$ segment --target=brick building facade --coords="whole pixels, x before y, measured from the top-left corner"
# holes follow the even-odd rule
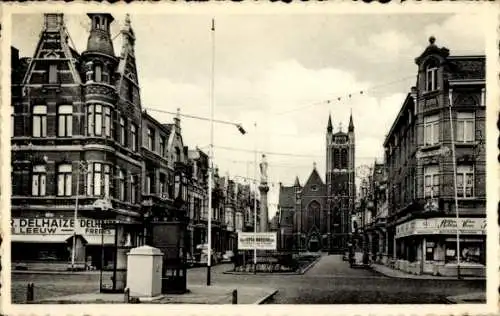
[[[415,273],[428,273],[444,275],[455,275],[457,268],[457,246],[456,233],[458,224],[460,235],[460,258],[462,274],[484,274],[486,244],[485,239],[486,220],[485,167],[485,154],[483,146],[485,138],[485,56],[449,56],[449,49],[437,47],[431,37],[429,46],[416,60],[418,67],[417,83],[408,95],[384,143],[388,176],[389,199],[388,236],[393,242],[389,247],[389,255],[395,259],[398,268]],[[454,169],[456,165],[458,221],[456,217],[455,202],[455,185]],[[453,155],[453,145],[457,154]]]

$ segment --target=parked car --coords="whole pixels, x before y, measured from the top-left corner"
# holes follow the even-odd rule
[[[194,261],[195,265],[207,265],[208,263],[208,244],[201,244],[197,245],[195,250]],[[215,266],[218,262],[216,253],[212,251],[211,256],[211,266]]]
[[[234,257],[234,252],[230,250],[226,251],[222,256],[222,261],[220,262],[232,262]]]

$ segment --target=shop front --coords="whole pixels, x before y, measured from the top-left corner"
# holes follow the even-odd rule
[[[431,218],[427,219],[415,219],[396,226],[396,257],[395,268],[414,274],[428,274],[444,276],[457,276],[457,264],[459,260],[460,276],[485,276],[486,259],[486,218],[481,218]],[[460,250],[457,257],[457,232],[458,230]]]
[[[102,228],[100,220],[80,217],[77,221],[75,235],[75,222],[73,218],[65,217],[46,217],[24,218],[11,218],[11,254],[13,269],[44,270],[66,270],[71,264],[73,255],[76,269],[99,269],[113,261],[113,254],[115,235],[115,230]],[[75,245],[75,251],[73,254],[73,245]]]

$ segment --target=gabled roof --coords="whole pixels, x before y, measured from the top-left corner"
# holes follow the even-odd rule
[[[321,177],[317,171],[316,168],[314,168],[304,186],[305,187],[307,187],[313,184],[317,184],[324,185],[324,183]]]
[[[282,208],[293,208],[295,203],[295,188],[293,187],[286,187],[282,186],[280,187],[279,196],[279,206]]]

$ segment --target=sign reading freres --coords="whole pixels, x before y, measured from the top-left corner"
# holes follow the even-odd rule
[[[75,222],[73,218],[13,218],[11,221],[11,233],[18,235],[64,235],[73,234],[75,225]],[[78,224],[76,230],[77,234],[88,235],[114,235],[114,229],[102,229],[101,227],[102,221],[94,219],[81,218],[77,220]]]
[[[251,250],[255,249],[264,250],[277,250],[277,232],[248,233],[250,232],[238,232],[238,249],[243,250]]]

